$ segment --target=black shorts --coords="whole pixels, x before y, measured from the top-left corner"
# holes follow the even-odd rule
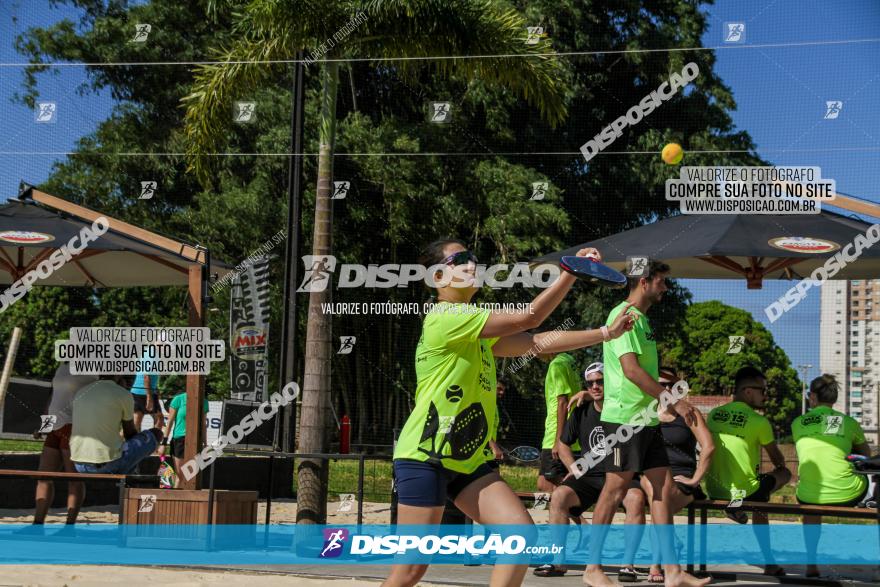
[[[630,425],[602,422],[603,429],[606,440],[613,435],[618,438],[624,436],[625,440],[614,445],[611,454],[605,457],[606,471],[611,472],[643,472],[651,469],[670,466],[664,442],[659,426],[645,427],[633,434],[634,427]],[[629,427],[629,435],[620,435],[618,431],[624,427]]]
[[[801,500],[800,498],[797,498],[799,504],[806,505],[835,506],[833,507],[854,507],[863,501],[867,495],[870,484],[865,486],[865,490],[861,494],[861,495],[847,502],[829,503],[815,503]]]
[[[570,508],[570,514],[574,516],[579,516],[595,504],[598,500],[605,482],[604,474],[600,476],[586,474],[577,479],[573,475],[564,481],[561,485],[571,488],[577,496],[580,503],[579,507],[574,507]]]
[[[699,485],[693,487],[679,482],[675,482],[680,492],[685,495],[692,496],[696,500],[705,500],[706,496],[702,489]]]
[[[134,400],[134,412],[139,413],[146,414],[148,413],[152,415],[159,413],[161,409],[158,396],[157,394],[152,394],[153,400],[153,411],[148,412],[146,408],[146,394],[142,395],[133,393],[132,396]]]
[[[180,437],[172,438],[170,441],[170,445],[171,455],[182,460],[184,456],[185,436]]]
[[[775,488],[776,481],[775,477],[771,474],[762,473],[757,476],[759,483],[759,488],[751,494],[744,498],[744,501],[751,501],[756,502],[769,503],[772,494]]]
[[[554,482],[560,482],[569,472],[561,460],[553,458],[551,449],[541,449],[539,474],[549,481]]]
[[[474,472],[468,474],[455,472],[430,463],[404,459],[395,459],[393,463],[394,486],[397,493],[399,504],[411,506],[428,507],[445,506],[447,499],[454,500],[462,490],[478,479],[486,475],[496,473],[485,463],[481,464]]]

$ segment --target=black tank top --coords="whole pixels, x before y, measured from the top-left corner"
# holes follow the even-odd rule
[[[667,423],[661,421],[660,426],[666,449],[671,470],[673,475],[683,475],[691,477],[696,469],[696,450],[697,440],[681,416],[677,415],[674,421]]]

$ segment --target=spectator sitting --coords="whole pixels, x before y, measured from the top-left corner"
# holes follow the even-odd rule
[[[769,503],[772,494],[784,487],[791,478],[791,472],[787,469],[784,457],[775,441],[773,429],[768,419],[754,410],[763,407],[769,391],[766,376],[759,370],[748,365],[736,372],[734,399],[732,403],[713,408],[706,422],[713,436],[715,451],[709,469],[703,479],[706,494],[713,499],[731,499],[727,509],[728,517],[740,523],[748,523],[748,516],[738,507],[745,501]],[[754,512],[753,521],[756,537],[768,563],[763,571],[767,576],[785,576],[785,571],[775,563],[770,545],[769,518],[765,512]],[[762,447],[775,467],[771,473],[759,473]]]
[[[134,403],[131,394],[113,378],[104,378],[83,388],[74,399],[72,436],[70,441],[71,457],[77,471],[81,473],[126,474],[133,472],[140,462],[155,451],[162,438],[162,431],[154,427],[138,434],[133,421]]]
[[[40,458],[39,471],[55,471],[76,472],[70,456],[70,442],[72,423],[72,402],[77,392],[85,386],[96,381],[98,377],[91,375],[70,375],[69,363],[60,363],[53,378],[52,385],[52,394],[47,414],[56,418],[46,437]],[[36,487],[34,525],[43,525],[54,498],[54,482],[50,480],[39,480]],[[74,524],[85,495],[84,483],[76,481],[68,481],[67,515],[66,524]],[[41,434],[37,431],[35,437]]]
[[[870,449],[861,426],[855,419],[833,409],[838,396],[839,385],[833,376],[825,374],[812,381],[808,392],[808,401],[811,409],[792,423],[792,430],[799,461],[798,472],[799,476],[796,495],[800,504],[851,507],[859,503],[867,493],[868,483],[866,477],[854,473],[853,467],[845,458],[851,453],[870,456]],[[803,524],[812,526],[805,534],[808,556],[811,561],[815,561],[820,533],[821,515],[803,515]],[[820,573],[816,564],[808,564],[806,577],[818,577]]]

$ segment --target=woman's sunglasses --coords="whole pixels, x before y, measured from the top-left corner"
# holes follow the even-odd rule
[[[472,252],[465,250],[453,254],[445,258],[442,263],[446,265],[451,265],[456,266],[468,264],[469,262],[478,263],[477,257]]]

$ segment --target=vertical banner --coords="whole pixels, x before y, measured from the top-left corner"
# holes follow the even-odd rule
[[[269,309],[268,256],[260,256],[233,279],[230,302],[230,323],[231,341],[230,366],[232,399],[254,401],[262,402],[267,396],[267,352],[269,325]]]

